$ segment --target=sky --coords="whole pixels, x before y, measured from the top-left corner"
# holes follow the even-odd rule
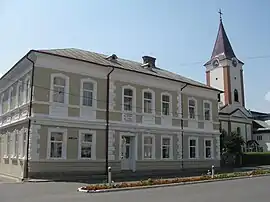
[[[205,83],[205,69],[203,65],[210,58],[218,30],[219,18],[218,10],[222,9],[224,26],[237,58],[244,62],[244,77],[246,108],[270,113],[270,84],[269,79],[270,69],[269,65],[270,59],[270,0],[264,0],[257,1],[251,0],[167,0],[32,0],[0,0],[0,73],[4,74],[10,68],[31,49],[76,48],[88,50],[99,53],[110,54],[114,53],[119,57],[142,62],[142,55],[150,55],[157,58],[157,66],[193,79]]]

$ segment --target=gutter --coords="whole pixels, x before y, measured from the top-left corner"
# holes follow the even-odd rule
[[[32,64],[32,72],[31,79],[30,98],[29,108],[28,121],[28,130],[27,134],[26,151],[26,161],[24,165],[24,171],[25,171],[24,175],[24,179],[27,179],[29,176],[29,155],[30,137],[31,124],[32,108],[33,95],[34,77],[34,69],[35,71],[34,61],[32,61],[29,57],[31,51],[26,55],[26,59],[28,59]]]
[[[108,153],[109,139],[109,98],[110,82],[110,76],[113,71],[114,71],[115,67],[112,67],[111,71],[107,74],[107,87],[106,92],[107,90],[106,97],[106,139],[105,137],[106,141],[106,147],[105,145],[106,154],[106,160],[105,167],[106,165],[105,171],[106,171],[105,175],[108,176],[108,170],[109,164],[108,159],[109,151]],[[107,179],[107,180],[109,184],[109,179]]]
[[[181,142],[182,146],[181,144],[182,155],[181,157],[182,159],[181,164],[183,170],[184,168],[184,129],[183,116],[184,112],[183,105],[182,92],[184,89],[185,88],[186,88],[188,84],[187,83],[180,89],[181,95]]]

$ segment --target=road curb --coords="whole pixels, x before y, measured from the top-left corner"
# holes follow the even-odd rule
[[[118,188],[114,188],[98,190],[86,190],[82,188],[84,187],[80,187],[76,190],[79,192],[86,193],[104,193],[111,192],[128,191],[146,189],[158,188],[167,187],[172,187],[184,185],[198,184],[215,182],[224,181],[236,180],[240,179],[255,178],[267,176],[270,176],[270,174],[265,174],[261,175],[247,176],[235,177],[220,179],[206,180],[191,182],[186,182],[167,184],[156,185],[140,186],[136,187]]]

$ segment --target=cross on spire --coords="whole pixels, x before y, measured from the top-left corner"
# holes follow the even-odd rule
[[[223,12],[222,14],[221,10],[220,8],[218,13],[220,14],[220,20],[222,20],[222,18]]]

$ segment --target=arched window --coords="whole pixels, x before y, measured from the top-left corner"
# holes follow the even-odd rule
[[[241,134],[241,130],[240,127],[237,127],[237,131],[236,129],[237,134],[241,135],[239,134]]]
[[[235,88],[234,93],[234,100],[235,102],[239,102],[239,99],[238,92]]]

